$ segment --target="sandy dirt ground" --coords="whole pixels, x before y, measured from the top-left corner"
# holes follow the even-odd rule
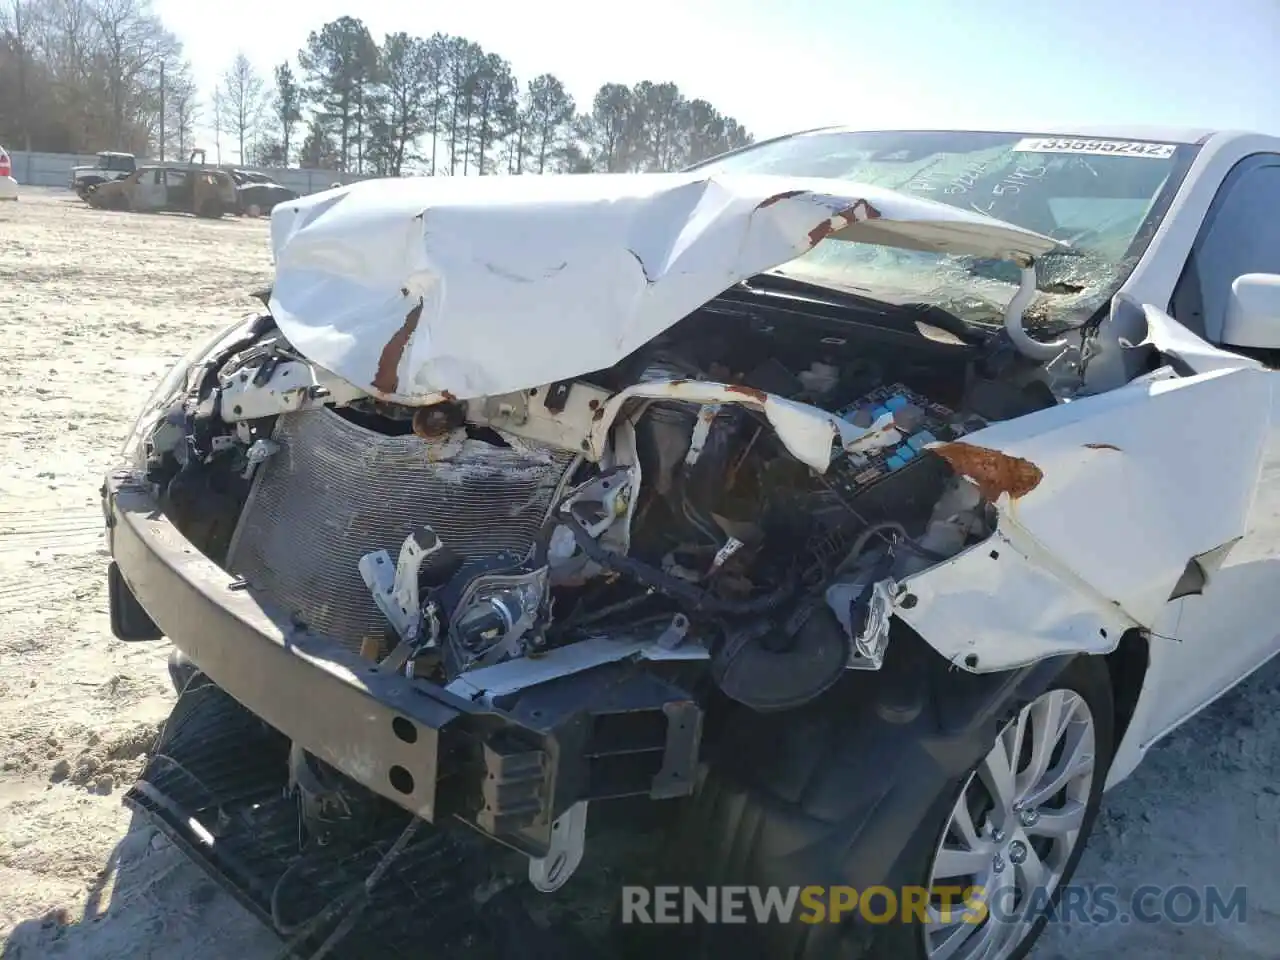
[[[152,829],[134,821],[119,802],[172,702],[163,644],[123,644],[109,634],[105,577],[107,558],[97,488],[150,388],[196,337],[254,309],[246,293],[269,279],[266,223],[92,211],[63,191],[26,190],[19,204],[0,207],[0,674],[0,958],[7,960],[153,958],[268,960],[280,947],[275,937],[226,896]],[[1100,826],[1077,877],[1081,884],[1112,885],[1123,895],[1142,884],[1247,887],[1246,923],[1062,925],[1048,931],[1036,958],[1248,960],[1280,957],[1280,665],[1271,665],[1157,748],[1134,778],[1108,797]]]

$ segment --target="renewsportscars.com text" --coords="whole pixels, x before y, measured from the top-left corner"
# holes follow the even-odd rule
[[[1050,910],[1051,893],[1041,890],[1033,893],[1030,902],[1018,902],[1012,889],[1005,887],[987,893],[980,887],[869,887],[862,891],[846,886],[767,887],[727,886],[706,888],[624,886],[622,890],[622,922],[642,924],[718,923],[839,923],[855,917],[872,924],[899,922],[980,923],[987,919],[1016,922],[1031,913],[1048,912],[1051,923],[1063,921],[1098,925],[1116,923],[1209,924],[1246,921],[1248,895],[1243,885],[1234,888],[1144,885],[1127,892],[1109,885],[1073,886],[1063,888],[1059,903]]]

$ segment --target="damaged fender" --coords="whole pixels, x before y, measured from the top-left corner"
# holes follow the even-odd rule
[[[895,612],[950,661],[976,671],[1008,669],[1065,652],[1108,652],[1130,626],[1151,629],[1193,557],[1224,549],[1245,535],[1270,425],[1272,374],[1241,361],[1241,366],[1180,378],[1140,382],[983,428],[959,442],[932,448],[984,490],[999,512],[998,530],[990,539],[903,581]]]
[[[290,343],[313,362],[383,400],[412,405],[499,395],[560,381],[613,365],[737,282],[801,256],[827,238],[1020,261],[1057,247],[1054,240],[986,216],[869,185],[767,176],[712,176],[695,172],[680,174],[546,176],[530,181],[504,177],[387,179],[362,182],[279,205],[272,212],[272,245],[277,269],[269,308]]]

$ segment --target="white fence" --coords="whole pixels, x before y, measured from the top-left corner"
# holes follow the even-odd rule
[[[70,187],[72,167],[79,165],[94,165],[97,161],[96,156],[20,151],[11,151],[12,175],[19,183],[37,186]],[[257,170],[272,177],[275,181],[303,195],[326,189],[335,183],[348,183],[367,178],[359,175],[329,170],[301,169],[263,169],[246,167],[241,169]],[[223,164],[223,169],[237,169],[236,165]],[[139,163],[154,162],[139,159]],[[171,158],[168,162],[183,162]]]

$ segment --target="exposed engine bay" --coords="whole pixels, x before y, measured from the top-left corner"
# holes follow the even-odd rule
[[[1006,335],[969,326],[933,307],[894,307],[854,298],[801,296],[775,276],[733,288],[621,363],[582,378],[502,396],[410,407],[379,401],[306,361],[264,315],[190,376],[186,398],[167,412],[148,445],[148,477],[163,488],[168,514],[207,555],[305,624],[337,638],[381,666],[443,685],[471,699],[487,699],[625,655],[680,661],[706,659],[721,691],[755,710],[788,709],[816,698],[847,669],[878,669],[884,659],[898,579],[946,559],[993,532],[995,514],[947,446],[978,427],[1055,404],[1040,362],[1022,357]],[[630,648],[614,643],[593,653],[591,640],[639,637]],[[549,661],[548,653],[581,644],[581,655]]]
[[[358,846],[396,807],[454,818],[519,854],[535,892],[555,892],[575,873],[585,854],[587,807],[601,800],[688,798],[726,706],[766,715],[811,705],[853,671],[875,680],[891,700],[902,683],[903,664],[886,661],[896,642],[912,663],[924,634],[913,633],[914,583],[980,542],[1008,537],[1000,513],[1042,479],[1035,464],[964,440],[987,426],[1057,406],[1082,387],[1080,347],[1023,343],[1016,297],[1002,329],[975,326],[935,306],[887,304],[766,273],[731,287],[607,370],[506,394],[404,405],[377,398],[306,359],[266,313],[227,333],[140,422],[131,475],[145,480],[171,523],[273,618],[341,646],[360,667],[490,712],[499,728],[480,715],[463,739],[438,740],[435,760],[415,775],[393,763],[373,779],[354,771],[314,736],[305,746],[294,732],[269,749],[286,798],[295,798],[300,852],[338,840]],[[417,726],[400,718],[390,725],[396,742],[415,743]],[[978,659],[966,649],[938,662],[972,672]]]

